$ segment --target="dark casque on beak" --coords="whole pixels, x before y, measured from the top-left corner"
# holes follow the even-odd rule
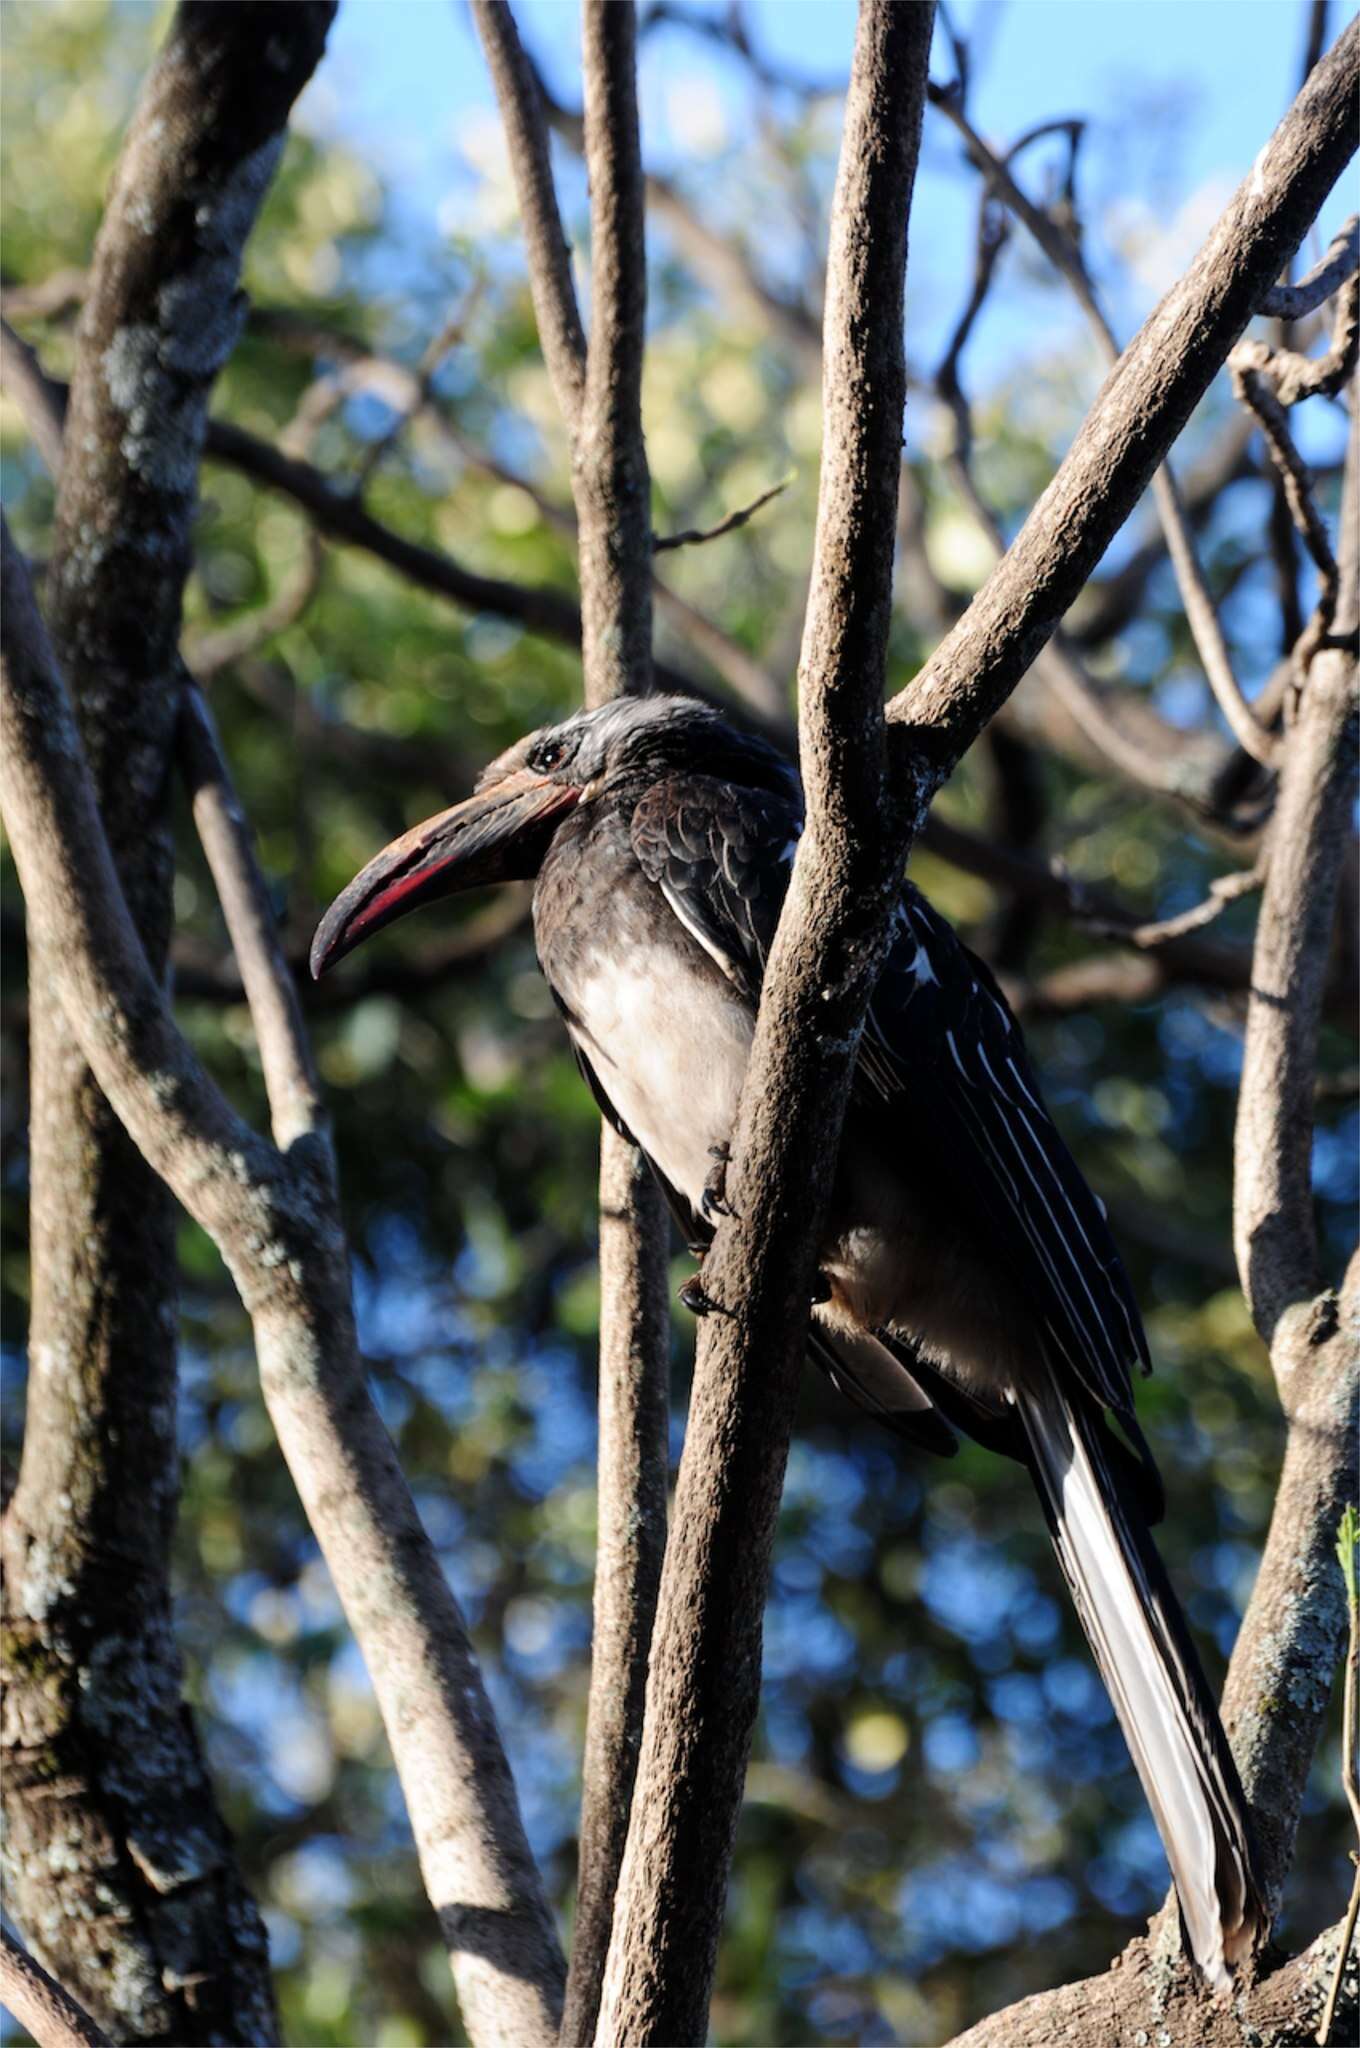
[[[319,924],[310,951],[310,968],[314,980],[370,935],[427,902],[480,885],[532,878],[537,872],[556,826],[580,799],[580,790],[520,768],[485,790],[413,828],[374,857],[332,903]]]

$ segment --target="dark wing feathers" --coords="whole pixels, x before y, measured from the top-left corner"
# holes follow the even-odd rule
[[[660,887],[674,914],[754,1006],[782,905],[802,817],[794,801],[706,777],[673,775],[655,784],[637,806],[632,823],[632,845],[645,874]]]
[[[1146,1344],[1133,1295],[1103,1214],[1043,1104],[1018,1029],[990,973],[910,883],[905,886],[898,931],[870,1008],[858,1073],[859,1089],[886,1103],[909,1097],[913,1123],[927,1136],[937,1170],[949,1174],[964,1205],[996,1234],[997,1249],[1037,1308],[1057,1359],[1096,1399],[1124,1416],[1132,1414],[1131,1369],[1148,1364]]]
[[[857,1066],[856,1097],[881,1119],[885,1110],[902,1118],[903,1147],[913,1149],[915,1167],[948,1177],[959,1205],[989,1236],[1047,1332],[1054,1360],[1070,1379],[1123,1418],[1132,1417],[1131,1370],[1149,1363],[1136,1303],[1101,1209],[1046,1111],[1018,1029],[990,973],[911,884],[905,884],[896,935],[868,1013]],[[634,812],[631,840],[640,863],[686,929],[753,1005],[757,1000],[802,821],[796,801],[711,778],[676,774],[655,783]]]

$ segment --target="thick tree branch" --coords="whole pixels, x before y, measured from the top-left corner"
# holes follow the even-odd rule
[[[926,799],[1003,701],[1053,632],[1136,502],[1258,303],[1299,242],[1355,148],[1360,24],[1352,22],[1309,79],[1187,273],[1149,318],[1107,379],[1072,448],[1001,564],[914,681],[889,704],[894,769]]]
[[[563,1977],[552,1925],[519,1819],[514,1791],[463,1619],[418,1519],[391,1445],[367,1393],[355,1339],[345,1247],[334,1204],[330,1148],[315,1107],[302,1110],[287,1069],[296,1052],[270,1063],[279,1127],[306,1122],[284,1156],[242,1123],[177,1033],[122,901],[66,701],[20,560],[3,529],[3,809],[31,920],[48,934],[52,993],[70,1018],[102,1090],[148,1161],[219,1247],[253,1321],[264,1397],[303,1504],[370,1672],[407,1802],[423,1873],[448,1948],[466,2028],[476,2044],[546,2044],[554,2039]],[[242,880],[225,902],[247,959],[259,943],[249,928],[259,879],[239,875],[246,845],[233,833],[224,853]]]
[[[108,2030],[128,2039],[261,2040],[276,2030],[263,1926],[243,1886],[182,1695],[167,1568],[178,1495],[174,1209],[103,1099],[55,992],[65,971],[60,938],[37,917],[29,923],[32,1015],[30,1370],[22,1472],[4,1523],[7,1629],[12,1659],[5,1794],[10,1906],[38,1950]],[[198,3],[177,10],[143,89],[115,171],[88,278],[65,434],[39,429],[49,461],[65,448],[46,583],[53,632],[70,677],[109,840],[153,976],[162,972],[172,917],[168,770],[178,703],[175,658],[210,389],[241,328],[241,254],[283,149],[291,104],[318,62],[334,8],[327,0],[305,0],[289,9]]]
[[[649,1675],[643,1744],[597,2037],[598,2044],[701,2042],[758,1691],[762,1614],[822,1214],[813,1190],[826,1191],[824,1160],[834,1154],[858,1040],[896,889],[903,841],[883,811],[881,719],[905,379],[901,328],[907,217],[916,164],[933,9],[867,0],[860,13],[833,216],[824,375],[827,426],[811,601],[804,640],[801,737],[809,816],[771,961],[735,1133],[730,1191],[737,1218],[724,1224],[705,1270],[705,1288],[724,1309],[703,1323]],[[796,1119],[776,1112],[786,1102],[801,1104]]]

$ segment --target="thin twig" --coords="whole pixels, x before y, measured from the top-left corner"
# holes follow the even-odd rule
[[[1193,529],[1169,463],[1163,463],[1151,479],[1154,497],[1194,643],[1213,693],[1239,744],[1266,766],[1274,760],[1274,741],[1258,725],[1238,683],[1225,636],[1198,555]],[[1100,303],[1076,236],[1057,214],[1034,203],[1014,178],[1008,157],[999,157],[971,125],[956,94],[937,89],[931,96],[963,138],[968,154],[997,196],[1021,219],[1050,261],[1069,284],[1088,319],[1107,362],[1113,366],[1120,358],[1119,344]]]
[[[902,782],[920,797],[930,795],[1033,662],[1081,590],[1244,327],[1267,282],[1278,275],[1354,152],[1356,75],[1360,70],[1360,24],[1351,23],[1319,64],[1184,274],[1135,337],[1102,387],[1073,446],[996,570],[914,679],[889,704],[889,746]]]
[[[1105,936],[1116,936],[1141,950],[1152,950],[1216,921],[1229,904],[1260,887],[1264,878],[1264,868],[1259,863],[1250,869],[1232,873],[1212,880],[1205,899],[1185,911],[1167,919],[1133,925],[1111,924],[1099,918],[1084,919],[1089,928]]]
[[[1330,346],[1324,355],[1315,360],[1290,349],[1274,348],[1260,339],[1240,342],[1232,355],[1237,365],[1252,369],[1270,384],[1280,405],[1291,406],[1305,398],[1317,395],[1336,396],[1355,366],[1360,346],[1360,277],[1351,276],[1343,283],[1338,298]]]
[[[1300,320],[1326,302],[1360,266],[1360,216],[1353,215],[1337,233],[1321,261],[1296,285],[1277,285],[1264,295],[1257,309],[1262,316],[1293,322]]]
[[[1235,392],[1259,422],[1295,526],[1313,559],[1318,575],[1318,595],[1313,617],[1292,649],[1291,660],[1296,692],[1304,688],[1312,659],[1329,634],[1337,607],[1339,570],[1327,530],[1315,503],[1311,473],[1295,447],[1285,409],[1268,381],[1269,371],[1259,368],[1252,344],[1249,352],[1239,349],[1228,359]]]
[[[326,1127],[325,1110],[294,983],[279,940],[268,890],[253,850],[249,825],[230,779],[207,704],[192,678],[185,674],[177,739],[179,762],[190,797],[195,825],[217,890],[255,1030],[276,1143],[285,1154],[296,1139]]]
[[[686,529],[673,534],[653,536],[652,544],[654,553],[705,543],[724,536],[742,527],[759,511],[788,488],[794,480],[795,473],[791,473],[765,490],[745,506],[729,514],[713,526],[705,529]]]

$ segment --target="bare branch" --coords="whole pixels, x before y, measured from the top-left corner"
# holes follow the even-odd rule
[[[1291,661],[1296,689],[1303,690],[1313,656],[1330,631],[1338,599],[1338,571],[1328,535],[1314,500],[1312,478],[1292,439],[1285,410],[1267,384],[1266,375],[1235,352],[1230,360],[1235,392],[1259,422],[1276,469],[1289,515],[1313,559],[1319,578],[1318,596],[1313,617],[1293,646]]]
[[[1311,1185],[1312,1122],[1319,1011],[1340,868],[1349,831],[1355,779],[1355,654],[1337,646],[1316,655],[1286,748],[1277,801],[1271,861],[1258,923],[1236,1132],[1234,1241],[1243,1288],[1257,1327],[1268,1342],[1289,1307],[1312,1297],[1317,1284]],[[1354,631],[1360,606],[1360,457],[1353,435],[1342,508],[1342,571],[1337,623],[1347,633]]]
[[[1262,885],[1264,869],[1259,865],[1217,878],[1210,884],[1209,893],[1202,901],[1183,912],[1168,918],[1118,929],[1118,935],[1140,950],[1159,948],[1168,942],[1204,927],[1217,919],[1228,905]],[[1091,920],[1094,929],[1109,930],[1097,920]]]
[[[1255,758],[1268,765],[1273,755],[1272,741],[1260,729],[1238,685],[1222,627],[1200,563],[1193,531],[1173,471],[1163,464],[1152,478],[1155,501],[1190,629],[1210,686],[1238,742]],[[964,137],[968,152],[996,194],[1018,214],[1060,274],[1065,277],[1086,314],[1108,363],[1114,365],[1121,358],[1118,343],[1103,311],[1075,237],[1053,213],[1034,205],[1017,183],[1008,165],[1014,151],[1003,161],[994,154],[968,122],[957,96],[939,93],[937,102]]]
[[[1338,298],[1331,346],[1321,358],[1312,359],[1285,348],[1272,348],[1261,340],[1243,341],[1233,353],[1234,364],[1241,369],[1254,371],[1270,383],[1278,403],[1287,407],[1313,395],[1335,396],[1354,369],[1360,345],[1360,278],[1352,277],[1343,284]]]
[[[1329,1291],[1285,1309],[1274,1326],[1270,1359],[1288,1426],[1285,1455],[1257,1577],[1232,1657],[1221,1710],[1251,1807],[1270,1910],[1278,1909],[1291,1863],[1313,1758],[1327,1718],[1333,1678],[1346,1638],[1345,1593],[1335,1569],[1335,1532],[1341,1511],[1354,1492],[1360,1407],[1360,1349],[1353,1340],[1360,1309],[1360,1257],[1356,1258],[1339,1296]],[[1271,1709],[1280,1698],[1291,1703],[1286,1715]]]
[[[570,431],[575,428],[585,397],[586,343],[572,278],[570,249],[561,220],[552,173],[543,89],[537,74],[522,46],[507,0],[472,0],[472,9],[499,101],[526,240],[530,286],[541,345],[561,410]]]
[[[46,919],[30,919],[32,1358],[63,1358],[63,1372],[30,1374],[21,1475],[6,1517],[6,1627],[25,1649],[12,1673],[3,1787],[11,1847],[11,1907],[21,1924],[45,1930],[44,1956],[108,2030],[122,2037],[268,2036],[276,2027],[264,1929],[240,1877],[183,1693],[168,1575],[178,1487],[174,1208],[104,1100],[56,990],[67,963]],[[240,331],[242,253],[283,148],[292,103],[319,61],[334,8],[329,0],[303,0],[279,15],[255,5],[178,7],[145,81],[112,178],[87,280],[63,445],[38,416],[40,441],[60,472],[45,588],[51,622],[76,701],[109,844],[154,976],[162,971],[172,919],[169,771],[177,708],[175,657],[192,548],[199,465],[211,388]],[[72,1787],[59,1805],[48,1794],[54,1775]]]
[[[729,1193],[738,1217],[724,1222],[704,1271],[705,1291],[728,1310],[703,1322],[648,1681],[646,1723],[596,2042],[703,2039],[708,1994],[759,1686],[761,1622],[821,1217],[822,1164],[835,1148],[862,1021],[899,883],[902,837],[886,816],[882,786],[882,706],[905,380],[901,330],[907,216],[916,163],[933,9],[867,0],[860,11],[832,225],[824,359],[826,427],[812,596],[803,646],[800,740],[810,810],[765,984],[735,1135]],[[797,1119],[776,1113],[789,1100],[804,1106]]]
[[[598,1512],[590,1689],[583,1760],[578,1881],[571,1959],[560,2041],[563,2048],[590,2043],[594,2035],[642,1737],[648,1658],[666,1543],[669,1404],[666,1369],[669,1327],[665,1256],[668,1228],[663,1198],[648,1165],[607,1125],[601,1127],[599,1279],[602,1307],[599,1389]]]
[[[61,469],[64,408],[61,395],[43,372],[35,351],[17,335],[7,321],[0,320],[0,381],[21,412],[40,457],[50,476],[56,479]]]
[[[329,1145],[319,1128],[297,1136],[285,1157],[241,1122],[176,1031],[121,898],[62,686],[19,559],[3,527],[3,810],[31,919],[47,932],[52,985],[106,1096],[151,1165],[218,1245],[254,1324],[264,1396],[282,1448],[372,1678],[405,1794],[428,1893],[439,1917],[469,2035],[481,2048],[511,2040],[545,2047],[555,2039],[563,1973],[552,1924],[522,1829],[511,1781],[464,1621],[415,1511],[391,1445],[368,1395],[355,1340],[344,1241],[334,1209]],[[239,865],[244,850],[234,839],[227,853]],[[276,1074],[296,1055],[280,1052]]]
[[[748,254],[707,222],[673,181],[654,172],[645,177],[645,194],[650,211],[669,229],[681,254],[700,278],[742,313],[769,327],[809,375],[820,373],[820,336],[816,319],[807,307],[778,293],[761,278]],[[549,124],[579,155],[584,151],[584,119],[554,98],[539,72],[535,73]]]
[[[1261,315],[1289,322],[1301,320],[1326,302],[1360,267],[1360,216],[1353,215],[1335,235],[1323,259],[1296,285],[1276,285],[1264,295],[1257,309]]]
[[[1312,75],[1186,274],[1140,331],[1103,387],[1074,445],[1002,563],[914,681],[889,706],[893,757],[900,774],[914,781],[923,800],[947,773],[1051,636],[1240,333],[1269,281],[1277,276],[1355,148],[1357,73],[1360,69],[1360,24],[1352,23]]]
[[[296,1139],[324,1130],[326,1116],[293,981],[279,943],[268,892],[252,851],[249,826],[230,780],[207,705],[191,678],[185,677],[178,745],[182,772],[191,797],[194,820],[221,903],[257,1037],[276,1144],[285,1154]]]
[[[705,529],[687,529],[674,534],[654,536],[652,545],[655,553],[708,542],[726,535],[742,527],[760,510],[787,489],[794,479],[791,474],[762,492],[745,506],[727,515],[715,525]]]
[[[38,1965],[7,1932],[0,1929],[0,2001],[42,2048],[112,2048],[109,2039],[62,1987]]]
[[[633,6],[585,0],[582,12],[585,152],[591,197],[592,243],[592,312],[583,406],[573,444],[573,489],[580,528],[583,657],[587,703],[651,686],[651,548],[650,481],[641,425],[641,386],[645,332],[644,200],[634,77],[636,22]]]
[[[1312,1946],[1234,2000],[1207,2001],[1187,1968],[1175,1973],[1145,1938],[1137,1940],[1104,1974],[1031,1995],[952,2038],[945,2048],[1049,2048],[1060,2039],[1077,2048],[1101,2048],[1146,2034],[1152,2044],[1164,2033],[1175,2042],[1193,2042],[1196,2048],[1240,2048],[1245,2040],[1255,2048],[1299,2048],[1322,2011],[1341,1930],[1337,1926],[1321,1934]],[[1354,2003],[1347,1999],[1345,2010],[1353,2014]]]
[[[309,525],[304,529],[301,554],[296,565],[267,602],[227,625],[194,633],[186,645],[186,659],[193,673],[201,682],[209,681],[226,669],[235,667],[260,651],[301,619],[308,610],[319,589],[325,564],[325,550],[320,535]]]
[[[542,343],[572,445],[572,485],[579,547],[585,699],[589,706],[650,687],[653,676],[651,487],[640,415],[646,292],[643,187],[635,83],[635,14],[631,2],[586,0],[583,10],[584,140],[591,194],[592,324],[588,347],[582,333],[551,169],[543,96],[507,7],[498,0],[473,0],[502,110],[526,233],[531,287]],[[666,1222],[658,1191],[634,1150],[607,1126],[601,1140],[600,1199],[601,1265],[599,1512],[594,1641],[581,1818],[577,1917],[562,2027],[563,2048],[586,2044],[593,2036],[641,1738],[644,1684],[665,1535],[667,1377]]]

